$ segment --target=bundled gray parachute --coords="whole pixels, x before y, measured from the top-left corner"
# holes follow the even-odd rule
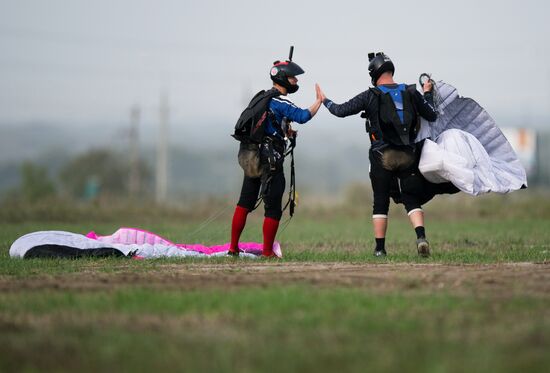
[[[458,91],[452,86],[441,81],[436,83],[436,102],[439,113],[438,119],[434,122],[428,122],[422,119],[420,130],[417,137],[417,142],[425,139],[419,164],[419,169],[426,179],[433,183],[442,183],[450,181],[460,190],[472,195],[477,195],[491,192],[506,193],[527,187],[526,173],[511,145],[488,113],[473,99],[459,96]]]

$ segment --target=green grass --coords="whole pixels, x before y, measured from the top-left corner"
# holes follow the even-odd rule
[[[426,260],[418,257],[416,253],[414,232],[404,217],[399,216],[391,220],[386,244],[389,256],[382,260],[372,257],[373,242],[369,218],[347,218],[342,215],[321,219],[297,215],[278,236],[283,248],[285,261],[344,262],[373,262],[466,263],[531,262],[548,262],[550,258],[550,218],[523,218],[519,221],[513,218],[498,220],[478,217],[468,221],[428,221],[427,231],[432,247],[432,257]],[[89,225],[62,223],[29,223],[25,224],[0,224],[0,274],[19,275],[25,276],[29,274],[74,272],[91,263],[97,263],[97,260],[68,261],[64,260],[37,260],[25,261],[8,259],[9,246],[18,237],[26,233],[39,230],[63,230],[85,234],[92,229],[101,234],[112,234],[120,225],[112,223],[93,223]],[[151,224],[138,227],[150,230],[176,242],[216,244],[229,241],[229,218],[215,221],[199,232],[194,233],[201,222]],[[125,267],[129,265],[139,269],[156,268],[157,264],[199,262],[204,259],[169,259],[141,262],[105,259],[97,270],[115,271],[119,264]],[[255,216],[250,219],[242,238],[243,241],[261,241],[261,219]],[[210,262],[228,262],[224,259],[206,259]]]
[[[148,371],[154,369],[197,371],[261,371],[277,369],[283,371],[403,371],[542,371],[550,361],[547,351],[549,327],[546,301],[529,298],[514,300],[471,299],[445,295],[427,295],[373,294],[357,289],[319,289],[310,286],[296,285],[291,287],[251,288],[233,291],[209,290],[182,292],[134,288],[103,293],[39,292],[0,295],[3,312],[0,369],[59,369],[62,358],[64,369]]]
[[[197,231],[204,216],[185,219],[174,214],[169,218],[119,220],[115,218],[75,222],[57,217],[48,221],[6,222],[0,224],[0,371],[147,371],[158,370],[255,372],[276,370],[294,372],[341,371],[411,371],[434,372],[494,371],[505,372],[545,372],[550,363],[550,326],[549,295],[543,291],[521,292],[524,277],[508,292],[492,292],[470,277],[468,284],[439,290],[424,288],[418,283],[381,289],[377,280],[349,286],[343,283],[332,285],[297,279],[289,285],[278,284],[279,271],[263,273],[273,281],[235,285],[216,280],[216,276],[233,279],[237,275],[247,276],[246,267],[251,264],[267,265],[273,262],[226,259],[158,260],[140,261],[125,259],[42,260],[13,260],[8,257],[9,246],[19,235],[38,230],[64,230],[86,234],[91,229],[100,234],[110,234],[120,226],[134,226],[146,229],[178,242],[214,244],[227,241],[232,210],[202,230]],[[427,231],[434,255],[428,260],[417,258],[414,245],[415,237],[401,209],[392,209],[387,242],[389,257],[381,260],[372,257],[372,235],[368,207],[302,209],[279,236],[285,256],[279,267],[303,262],[378,263],[494,264],[515,262],[548,263],[550,259],[550,201],[483,197],[479,206],[447,199],[427,207]],[[178,272],[214,278],[210,286],[177,286],[178,276],[168,277],[175,285],[163,287],[162,282],[146,281],[160,274],[168,276],[175,267]],[[88,278],[107,281],[105,287],[57,287],[55,281],[72,281],[84,272],[100,276]],[[261,241],[261,214],[259,210],[250,219],[242,240]],[[215,263],[220,268],[210,274],[197,270],[201,263]],[[52,281],[50,285],[37,288],[32,286],[32,280]],[[384,281],[398,280],[398,272]],[[241,274],[234,263],[243,263]],[[118,286],[108,287],[109,281],[116,281]],[[135,275],[142,280],[132,284]],[[539,290],[549,288],[542,282]]]

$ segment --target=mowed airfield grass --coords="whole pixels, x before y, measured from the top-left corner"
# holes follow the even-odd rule
[[[549,199],[496,197],[467,199],[456,197],[438,199],[427,206],[427,230],[434,254],[428,259],[417,258],[413,232],[400,208],[392,210],[387,245],[389,256],[385,259],[373,259],[369,205],[358,208],[301,208],[288,227],[279,235],[285,256],[283,260],[204,259],[143,261],[126,259],[44,260],[15,260],[8,257],[9,246],[19,235],[38,230],[64,230],[81,233],[91,230],[108,235],[121,226],[138,226],[178,242],[226,243],[231,215],[231,207],[221,217],[197,232],[202,219],[163,219],[118,221],[116,217],[71,223],[65,221],[5,223],[0,224],[0,371],[89,371],[106,370],[147,371],[155,369],[198,371],[376,371],[395,370],[430,371],[546,371],[550,363],[550,204]],[[261,240],[261,211],[257,211],[249,222],[243,240]]]

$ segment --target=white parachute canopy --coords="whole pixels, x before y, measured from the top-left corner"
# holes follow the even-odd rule
[[[426,138],[419,163],[419,170],[428,181],[435,183],[452,182],[457,188],[471,195],[477,195],[490,192],[506,193],[520,189],[527,186],[526,172],[508,141],[489,114],[477,102],[470,98],[461,97],[453,86],[440,81],[436,83],[439,116],[435,122],[428,122],[422,118],[420,130],[417,137],[417,142]]]
[[[174,243],[154,233],[142,229],[123,227],[111,235],[101,236],[92,231],[85,235],[62,231],[41,231],[29,233],[20,237],[11,245],[9,253],[12,258],[72,258],[118,256],[123,256],[138,259],[171,258],[186,258],[190,257],[201,258],[228,256],[229,243],[211,246],[199,244],[192,244]],[[262,255],[263,243],[253,242],[239,242],[240,257],[257,258]],[[283,257],[279,242],[275,241],[273,247],[273,251],[279,258]]]

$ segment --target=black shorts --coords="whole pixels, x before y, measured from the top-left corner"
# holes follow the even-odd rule
[[[280,220],[282,213],[282,198],[284,193],[286,181],[282,167],[272,174],[271,179],[267,184],[263,201],[265,211],[264,216],[272,218],[276,220]],[[258,200],[262,185],[262,178],[250,178],[244,175],[244,177],[239,200],[237,205],[252,211]]]
[[[369,150],[369,158],[371,167],[370,174],[371,183],[373,191],[373,216],[386,217],[389,209],[390,197],[390,193],[397,177],[400,186],[401,200],[409,214],[412,210],[421,209],[420,197],[422,193],[423,181],[417,167],[418,161],[407,169],[399,171],[389,171],[382,166],[381,157],[380,152]]]

